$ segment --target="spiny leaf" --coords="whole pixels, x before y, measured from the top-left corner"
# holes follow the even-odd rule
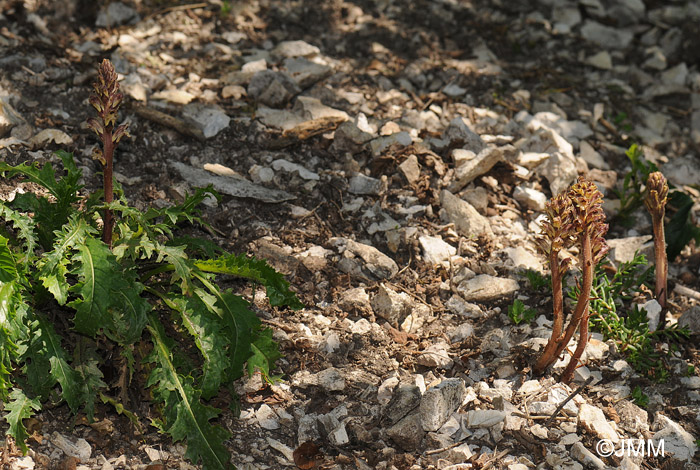
[[[222,319],[225,327],[222,331],[227,335],[230,345],[229,353],[230,367],[228,380],[235,380],[243,375],[243,368],[246,362],[251,355],[251,344],[254,332],[260,326],[260,321],[255,314],[248,309],[248,302],[241,297],[234,294],[229,291],[220,291],[206,281],[202,281],[217,299],[213,309]],[[207,304],[206,297],[202,299]]]
[[[81,171],[76,167],[73,161],[73,155],[66,152],[60,151],[56,154],[62,159],[64,167],[68,172],[65,176],[57,179],[52,164],[48,163],[44,164],[40,169],[36,163],[30,165],[22,164],[15,166],[11,166],[4,162],[0,162],[0,173],[7,173],[7,177],[12,177],[18,174],[21,174],[31,181],[40,185],[47,189],[56,199],[59,206],[66,206],[77,201],[77,191],[83,187],[77,184],[82,175]]]
[[[92,357],[75,367],[77,373],[80,378],[84,407],[85,412],[89,421],[92,421],[94,414],[95,400],[100,389],[106,389],[107,385],[102,381],[103,375],[98,366],[98,357]]]
[[[61,231],[57,231],[52,251],[43,254],[38,263],[39,273],[39,278],[47,289],[53,294],[59,305],[64,305],[67,300],[69,286],[66,278],[67,272],[67,265],[69,260],[67,255],[70,249],[83,243],[86,237],[90,234],[97,233],[96,230],[88,225],[83,218],[72,217],[67,224],[63,226]]]
[[[78,411],[82,403],[80,376],[68,363],[68,356],[61,345],[61,339],[55,331],[51,323],[39,315],[33,314],[31,324],[31,333],[29,337],[29,344],[22,359],[25,365],[27,378],[35,393],[45,398],[56,383],[61,386],[62,396],[74,413]]]
[[[105,244],[92,238],[88,238],[80,248],[79,253],[74,259],[77,265],[75,272],[82,278],[71,290],[82,297],[67,304],[76,310],[75,321],[76,330],[86,335],[93,337],[102,329],[112,328],[112,320],[108,310],[110,305],[111,285],[112,279],[119,274],[114,269],[113,255]]]
[[[174,238],[166,244],[169,246],[185,246],[188,251],[200,253],[209,258],[213,257],[217,254],[220,254],[223,250],[216,244],[206,239],[198,238],[187,236],[183,236]]]
[[[132,424],[139,432],[144,433],[140,422],[137,416],[133,413],[124,407],[124,405],[115,399],[106,395],[103,393],[99,393],[100,398],[103,403],[112,405],[118,414],[126,416]]]
[[[144,287],[137,279],[136,273],[118,263],[106,244],[93,238],[87,238],[74,259],[77,265],[75,272],[80,275],[80,282],[70,290],[77,293],[82,297],[69,303],[70,307],[76,308],[75,325],[77,331],[93,337],[102,329],[109,337],[123,345],[133,343],[139,339],[147,322],[146,315],[151,308],[150,304],[140,295]]]
[[[150,315],[148,328],[153,338],[154,350],[147,360],[158,365],[151,373],[147,386],[154,386],[154,397],[164,402],[162,429],[170,434],[175,441],[186,439],[187,449],[185,456],[196,464],[201,462],[203,470],[215,470],[232,468],[229,454],[223,443],[231,434],[219,426],[212,425],[209,421],[217,416],[220,410],[204,405],[200,401],[201,393],[193,388],[190,378],[186,378],[178,373],[172,361],[172,340],[168,339],[161,323],[157,317]]]
[[[28,264],[33,256],[35,247],[37,242],[35,232],[35,223],[32,219],[10,208],[0,201],[0,218],[11,222],[14,227],[17,231],[20,238],[24,240],[24,255],[20,258],[24,264]]]
[[[17,279],[18,275],[15,258],[8,244],[8,239],[0,235],[0,282],[5,283],[13,281]]]
[[[270,370],[274,365],[275,361],[281,357],[277,343],[272,338],[272,330],[268,328],[257,330],[254,335],[254,339],[251,345],[252,354],[247,363],[248,372],[250,376],[258,369],[266,380],[269,380]]]
[[[226,337],[221,330],[220,318],[209,311],[205,303],[199,297],[176,296],[169,301],[168,305],[175,309],[180,315],[183,324],[193,338],[204,359],[202,368],[203,372],[201,383],[202,396],[207,400],[216,394],[224,379],[230,361],[227,356],[228,348]]]
[[[240,255],[225,255],[213,260],[206,260],[196,261],[194,265],[203,271],[221,274],[226,274],[246,278],[264,285],[272,306],[288,306],[293,309],[300,309],[304,306],[289,288],[289,283],[284,279],[283,275],[272,268],[263,260],[258,260],[254,258],[247,258],[244,254]]]
[[[205,188],[196,188],[194,194],[185,196],[185,200],[180,204],[165,208],[161,210],[161,214],[169,219],[173,225],[185,220],[191,223],[197,222],[204,223],[199,217],[199,213],[196,208],[200,204],[209,196],[214,196],[217,200],[221,200],[219,194],[214,190],[212,184]]]
[[[133,344],[141,338],[143,330],[147,322],[147,314],[152,308],[149,302],[140,296],[143,289],[143,285],[135,280],[135,273],[131,272],[124,272],[125,278],[115,280],[112,286],[112,293],[111,295],[113,330],[108,330],[109,336],[123,345],[128,344]]]
[[[0,401],[4,401],[7,397],[7,392],[11,386],[11,375],[13,367],[13,362],[17,361],[18,349],[15,343],[13,332],[14,309],[15,305],[19,299],[19,295],[15,296],[15,282],[0,283]]]
[[[159,254],[159,258],[163,257],[173,266],[174,270],[171,279],[171,283],[175,283],[180,280],[180,288],[184,294],[189,295],[192,291],[193,287],[191,283],[192,281],[192,273],[193,263],[188,259],[183,247],[179,246],[163,246],[161,245],[156,248]]]
[[[22,390],[15,388],[10,395],[11,401],[4,404],[4,410],[9,412],[4,416],[9,425],[8,435],[12,436],[24,454],[28,451],[25,441],[28,436],[27,431],[23,424],[22,420],[31,417],[34,411],[38,411],[41,407],[38,398],[30,399],[24,394]]]

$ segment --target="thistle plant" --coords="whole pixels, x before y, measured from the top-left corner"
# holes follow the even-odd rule
[[[116,125],[118,111],[123,99],[123,95],[119,90],[119,85],[117,79],[117,74],[112,64],[108,59],[104,59],[98,69],[98,80],[93,84],[94,94],[90,96],[89,101],[98,113],[98,117],[89,118],[87,122],[88,127],[94,131],[102,143],[102,149],[96,148],[93,152],[93,158],[99,160],[104,167],[103,177],[104,197],[107,206],[114,201],[113,180],[113,161],[114,151],[123,137],[129,135],[127,130],[128,124]],[[103,232],[102,239],[108,246],[112,247],[112,233],[114,225],[113,211],[108,207],[104,209],[103,224]]]
[[[273,381],[271,373],[280,354],[270,329],[263,326],[246,299],[230,288],[220,288],[219,278],[241,277],[265,287],[270,306],[298,309],[303,306],[282,276],[261,259],[227,253],[210,240],[178,235],[182,225],[207,226],[197,207],[209,196],[220,197],[210,188],[198,188],[179,205],[144,211],[131,207],[119,185],[112,188],[112,158],[115,147],[126,133],[126,125],[114,126],[121,99],[113,66],[107,60],[101,64],[91,103],[100,115],[88,122],[104,144],[94,155],[105,165],[105,204],[96,195],[82,196],[81,173],[70,153],[58,151],[64,169],[57,173],[51,163],[11,165],[0,160],[0,177],[22,178],[38,185],[41,191],[20,193],[11,201],[0,200],[0,407],[8,425],[7,433],[25,453],[28,433],[23,420],[34,415],[45,402],[64,402],[73,414],[82,413],[91,421],[98,412],[97,401],[113,405],[137,424],[148,416],[151,424],[188,446],[185,456],[204,470],[227,470],[233,468],[225,442],[231,435],[217,419],[221,411],[213,406],[212,399],[221,393],[232,397],[234,381],[258,370],[266,381]],[[128,409],[130,392],[146,390],[150,393],[151,406],[146,415]],[[117,367],[118,379],[107,380]]]
[[[602,259],[608,250],[604,237],[608,229],[602,207],[602,195],[593,183],[581,177],[568,191],[557,196],[546,207],[547,219],[543,225],[540,249],[547,256],[552,274],[553,308],[554,320],[552,334],[542,354],[536,363],[534,369],[535,374],[541,374],[555,362],[575,333],[579,328],[579,343],[561,378],[562,382],[566,383],[571,381],[575,369],[588,341],[589,298],[594,276],[594,268]],[[567,258],[561,259],[560,252],[578,244],[579,252],[579,264],[582,274],[580,284],[580,294],[569,323],[564,330],[563,291],[563,278],[569,267],[571,260]]]
[[[654,172],[649,175],[647,182],[647,193],[644,202],[652,218],[655,254],[655,295],[657,300],[663,309],[666,309],[667,291],[667,283],[668,263],[666,251],[665,231],[664,226],[665,209],[669,189],[667,181],[661,172]]]

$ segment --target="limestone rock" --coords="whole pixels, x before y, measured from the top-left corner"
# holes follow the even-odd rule
[[[440,384],[426,390],[421,400],[420,407],[420,413],[422,426],[425,431],[437,431],[461,405],[466,396],[466,389],[464,381],[458,378],[444,379]]]
[[[481,274],[469,280],[464,281],[460,283],[457,289],[459,294],[466,300],[480,302],[498,299],[510,296],[519,289],[518,282],[512,279],[495,277],[485,274]]]
[[[484,217],[470,204],[447,190],[442,190],[440,198],[442,206],[441,215],[443,210],[445,218],[448,222],[454,223],[457,229],[463,236],[470,237],[475,237],[481,235],[492,236],[493,234],[489,221]]]

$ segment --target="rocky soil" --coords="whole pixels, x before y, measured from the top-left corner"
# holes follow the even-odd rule
[[[25,0],[0,2],[0,158],[12,163],[58,161],[54,149],[74,151],[89,191],[99,186],[99,164],[90,158],[96,140],[84,124],[91,111],[87,101],[97,65],[106,56],[116,65],[126,97],[121,118],[129,121],[132,138],[122,142],[114,165],[129,200],[139,208],[171,205],[192,187],[212,184],[225,197],[205,210],[225,249],[260,256],[285,273],[307,308],[297,312],[271,309],[262,299],[247,292],[282,348],[281,382],[269,387],[257,375],[240,382],[241,417],[227,410],[221,423],[234,433],[229,446],[238,469],[467,469],[696,468],[700,420],[700,377],[695,335],[667,359],[671,379],[660,385],[635,372],[615,343],[595,333],[571,387],[555,382],[568,357],[555,366],[552,376],[533,378],[530,367],[551,332],[551,300],[530,288],[522,270],[547,271],[535,244],[545,202],[583,174],[595,181],[606,196],[612,263],[624,262],[638,249],[651,253],[651,224],[642,210],[630,229],[614,221],[619,205],[616,194],[631,166],[624,152],[634,142],[643,146],[644,157],[660,167],[671,183],[698,199],[700,178],[700,1],[614,0],[330,0],[325,2],[270,0],[181,3],[158,1],[111,2]],[[64,406],[48,406],[31,423],[30,453],[25,457],[5,451],[1,461],[7,468],[134,469],[193,468],[182,459],[184,448],[148,428],[148,402],[135,411],[146,428],[142,434],[109,407],[100,407],[96,424],[70,416]],[[679,320],[700,335],[700,258],[693,243],[670,263],[670,322]],[[664,455],[610,456],[600,441],[619,447],[630,438],[664,442]],[[516,298],[541,314],[530,324],[513,325],[506,311]],[[30,188],[15,181],[1,181],[1,197]],[[632,391],[637,385],[649,399],[645,409],[633,404]],[[553,411],[581,385],[585,384],[552,420]]]

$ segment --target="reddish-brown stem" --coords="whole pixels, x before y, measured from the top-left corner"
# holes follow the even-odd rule
[[[666,251],[665,232],[663,223],[665,208],[662,206],[659,213],[652,213],[652,218],[654,237],[655,259],[655,290],[656,298],[662,309],[666,309],[667,289],[668,263]]]
[[[114,144],[112,140],[112,130],[106,127],[103,136],[103,154],[105,162],[103,177],[103,182],[105,203],[109,204],[113,202],[113,162]],[[104,212],[103,223],[104,221],[103,232],[103,240],[111,249],[112,245],[112,236],[114,221],[113,215],[111,209],[106,208]]]
[[[644,202],[651,215],[652,219],[654,236],[655,256],[655,290],[656,298],[662,308],[666,308],[667,290],[667,281],[668,261],[666,251],[665,234],[663,225],[669,187],[666,179],[661,172],[654,172],[649,174],[647,181],[647,194]]]
[[[561,335],[563,328],[564,313],[563,306],[563,299],[562,276],[559,260],[559,252],[554,250],[553,249],[550,255],[551,277],[553,308],[553,321],[552,338],[557,338]]]
[[[573,378],[574,373],[580,362],[580,358],[581,358],[589,339],[588,333],[589,313],[589,308],[587,305],[579,327],[579,341],[577,347],[560,379],[561,382],[566,384],[570,383]]]
[[[588,231],[584,231],[580,237],[581,244],[582,274],[582,279],[579,297],[573,314],[564,334],[556,337],[552,336],[545,347],[545,349],[533,368],[533,372],[537,375],[541,374],[555,362],[572,337],[588,307],[590,292],[592,287],[594,266],[591,243],[591,237]]]

